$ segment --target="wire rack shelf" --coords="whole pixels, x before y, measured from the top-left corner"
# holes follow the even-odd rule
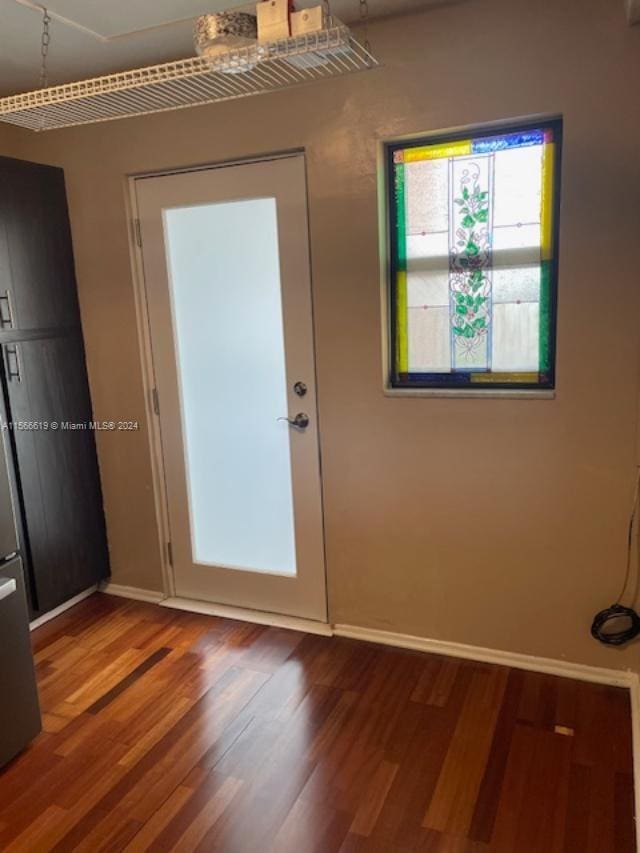
[[[380,62],[353,37],[348,27],[336,21],[334,26],[317,32],[232,50],[213,58],[195,57],[79,81],[0,98],[0,121],[39,131],[100,122],[241,98],[377,67]]]

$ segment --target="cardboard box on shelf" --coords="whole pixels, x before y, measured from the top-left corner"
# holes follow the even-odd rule
[[[262,0],[262,2],[258,2],[256,8],[257,13],[258,35],[258,41],[271,41],[289,37],[290,33],[290,15],[291,7],[290,0]]]
[[[317,6],[291,13],[291,34],[295,36],[322,30],[326,25],[324,13],[322,6]]]

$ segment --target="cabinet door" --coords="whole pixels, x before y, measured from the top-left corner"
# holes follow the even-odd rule
[[[79,334],[4,344],[3,349],[7,393],[25,522],[26,545],[31,564],[38,610],[46,612],[105,577],[109,570],[101,493],[93,432],[87,427],[92,418],[82,341]]]
[[[63,171],[59,169],[18,161],[0,158],[0,328],[4,331],[66,328],[79,326],[79,314]]]

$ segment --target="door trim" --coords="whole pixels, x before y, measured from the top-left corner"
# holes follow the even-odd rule
[[[217,604],[177,598],[173,570],[169,557],[170,551],[167,546],[171,539],[164,459],[162,448],[160,421],[154,402],[156,384],[152,351],[150,317],[148,307],[142,248],[138,240],[136,224],[139,218],[135,181],[151,178],[183,174],[241,165],[305,156],[303,147],[275,153],[250,156],[245,158],[128,174],[126,178],[125,203],[128,226],[131,272],[134,292],[137,332],[142,374],[152,473],[152,485],[158,534],[157,540],[165,600],[188,601],[192,607],[187,608],[199,613],[195,606],[215,608],[220,616],[223,608],[251,614],[251,621],[256,621],[262,611],[246,610]],[[322,523],[326,620],[310,620],[262,613],[263,617],[297,620],[317,626],[330,625],[329,607],[323,472],[320,418],[318,412],[318,445]],[[312,338],[314,353],[314,372],[317,389],[317,373],[314,295],[312,268],[310,271],[312,318]],[[312,262],[311,246],[309,246],[310,266]]]
[[[145,282],[142,249],[138,242],[135,225],[138,218],[138,210],[136,192],[136,181],[142,176],[128,175],[126,179],[125,205],[126,209],[131,270],[134,294],[138,344],[141,365],[148,438],[152,473],[152,486],[158,537],[157,541],[158,549],[157,558],[161,567],[164,596],[171,596],[175,594],[174,584],[167,545],[170,540],[170,531],[159,418],[156,414],[154,402],[155,376],[154,372],[151,341],[151,330]]]
[[[180,167],[170,167],[148,171],[132,173],[127,177],[131,181],[144,179],[170,176],[235,166],[266,162],[300,156],[306,156],[305,148],[294,148],[276,152],[248,155],[244,157],[196,164]]]

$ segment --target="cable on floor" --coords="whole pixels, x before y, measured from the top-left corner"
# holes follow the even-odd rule
[[[636,480],[632,510],[629,522],[627,546],[627,562],[624,582],[618,598],[614,604],[596,614],[591,627],[591,635],[603,644],[619,646],[628,642],[640,634],[640,617],[634,609],[621,604],[628,588],[631,576],[633,533],[637,518],[640,489],[640,469],[639,467]],[[611,627],[622,623],[625,627]]]

